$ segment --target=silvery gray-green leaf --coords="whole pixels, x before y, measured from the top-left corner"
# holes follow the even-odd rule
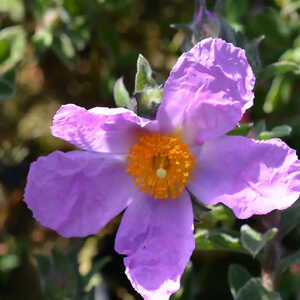
[[[124,84],[123,78],[121,76],[115,83],[113,91],[113,94],[115,102],[118,107],[125,107],[133,111],[136,111],[136,105],[137,107],[136,101],[135,99],[130,97],[129,93],[126,88]]]
[[[137,62],[137,70],[135,80],[135,92],[141,92],[145,89],[148,88],[154,88],[152,87],[158,86],[157,85],[153,77],[153,74],[152,69],[148,61],[143,55],[139,54]]]
[[[250,130],[252,129],[254,124],[252,123],[244,123],[242,124],[238,124],[234,129],[227,133],[229,135],[246,136],[248,135]]]
[[[259,134],[258,139],[263,140],[267,140],[273,138],[283,137],[288,136],[292,133],[292,129],[290,126],[286,125],[280,125],[282,126],[278,126],[274,127],[271,131],[263,131]]]
[[[13,70],[1,75],[0,76],[0,100],[5,100],[11,98],[15,93],[15,71]]]
[[[1,30],[0,33],[0,74],[5,73],[14,67],[23,57],[25,52],[26,44],[26,35],[24,29],[20,26],[11,26]]]
[[[267,243],[273,239],[278,230],[276,228],[272,228],[263,234],[251,228],[249,225],[246,224],[241,227],[241,242],[244,248],[254,257],[265,247]]]
[[[254,132],[256,136],[259,136],[261,132],[266,131],[266,121],[264,120],[258,120],[260,121],[256,122],[253,129],[254,129]]]
[[[224,232],[220,230],[207,230],[203,229],[198,231],[195,236],[196,245],[196,249],[199,250],[216,250],[229,251],[240,252],[245,253],[245,252],[240,242],[239,238],[226,232]]]
[[[300,250],[299,250],[293,254],[290,255],[281,260],[280,267],[281,271],[285,271],[290,265],[295,264],[300,264]]]
[[[289,72],[299,71],[300,67],[299,69],[300,66],[294,62],[288,61],[279,61],[277,62],[269,65],[259,74],[259,78],[262,79],[266,79],[276,75],[283,74]]]
[[[247,269],[239,265],[235,264],[231,265],[230,265],[228,273],[228,280],[230,288],[231,293],[234,299],[236,299],[238,292],[246,283],[250,280],[251,276],[247,270]]]
[[[300,222],[300,200],[299,200],[295,202],[293,206],[282,212],[282,233],[281,233],[283,237],[286,235],[297,226]]]
[[[281,300],[280,294],[276,292],[271,292],[265,289],[261,283],[260,279],[256,278],[252,278],[241,288],[239,290],[236,296],[235,300]]]

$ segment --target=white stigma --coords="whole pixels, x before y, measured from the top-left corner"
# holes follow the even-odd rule
[[[156,172],[156,175],[157,177],[162,179],[166,177],[167,173],[167,171],[163,168],[158,168]]]

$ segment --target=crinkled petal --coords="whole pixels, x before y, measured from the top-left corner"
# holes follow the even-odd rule
[[[138,133],[148,124],[152,121],[139,117],[133,112],[124,108],[113,108],[99,107],[88,110],[84,108],[71,104],[67,105],[64,105],[59,109],[54,117],[51,129],[53,135],[69,142],[82,149],[91,151],[117,153],[128,153],[129,148],[138,140]]]
[[[116,237],[115,247],[116,251],[127,256],[124,260],[126,268],[126,273],[134,288],[147,300],[164,300],[169,299],[170,295],[179,289],[181,276],[194,248],[193,225],[193,215],[191,202],[188,194],[185,191],[181,196],[175,199],[154,199],[150,196],[144,195],[134,201],[126,210]]]
[[[77,236],[85,236],[98,232],[107,222],[118,214],[130,204],[137,190],[129,176],[126,172],[125,157],[121,155],[116,155],[84,152],[80,151],[74,151],[66,153],[57,151],[45,157],[41,157],[35,162],[31,164],[26,186],[24,199],[28,206],[33,212],[34,217],[44,226],[48,227],[55,230],[62,235],[66,237]]]
[[[224,136],[224,137],[211,141],[205,143],[201,146],[194,148],[193,151],[197,161],[196,169],[193,175],[195,180],[190,182],[188,186],[189,190],[202,202],[207,205],[221,202],[230,207],[238,218],[248,218],[255,214],[265,214],[275,209],[284,209],[292,205],[298,199],[300,192],[300,162],[297,157],[296,152],[279,139],[273,139],[264,142],[237,136]]]
[[[252,91],[255,81],[254,75],[245,55],[245,51],[232,45],[220,39],[216,39],[209,38],[203,40],[181,56],[173,68],[167,81],[164,87],[162,102],[157,114],[157,118],[163,131],[171,132],[175,130],[182,129],[183,133],[190,144],[197,144],[223,135],[237,125],[246,109],[252,106],[254,96]]]

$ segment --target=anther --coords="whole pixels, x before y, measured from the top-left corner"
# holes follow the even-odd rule
[[[127,172],[132,175],[132,178],[135,182],[135,186],[139,188],[140,191],[150,195],[157,199],[171,198],[175,198],[181,195],[190,178],[192,180],[191,172],[193,172],[195,160],[187,145],[186,145],[178,138],[165,135],[155,134],[142,136],[139,140],[130,150],[130,152],[127,158],[128,163]]]

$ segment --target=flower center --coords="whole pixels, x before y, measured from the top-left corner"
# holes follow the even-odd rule
[[[181,195],[188,182],[193,177],[189,174],[194,170],[195,157],[190,153],[188,146],[176,137],[158,134],[141,136],[139,140],[130,150],[130,152],[127,158],[128,162],[127,172],[132,175],[133,180],[135,180],[135,186],[139,187],[140,191],[150,195],[157,199],[161,199],[170,197],[175,198]]]

